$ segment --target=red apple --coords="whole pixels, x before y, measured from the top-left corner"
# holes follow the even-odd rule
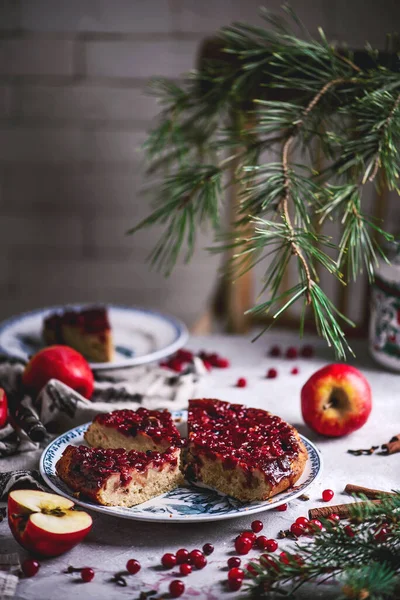
[[[0,390],[0,428],[2,428],[6,425],[8,418],[8,404],[7,397],[5,392],[1,387]]]
[[[331,364],[319,370],[310,377],[301,390],[301,403],[302,413],[305,423],[316,432],[325,436],[338,437],[346,435],[360,428],[366,423],[372,408],[371,390],[368,382],[359,370],[346,364]]]
[[[94,381],[93,374],[86,359],[77,351],[67,346],[59,345],[55,345],[44,348],[32,357],[26,366],[23,375],[23,384],[37,394],[47,383],[51,379],[57,379],[75,390],[89,400],[92,395],[94,386]]]
[[[30,552],[44,556],[54,557],[68,551],[82,540],[90,531],[92,524],[92,519],[88,513],[80,510],[76,510],[73,502],[61,496],[35,490],[21,490],[10,491],[8,498],[8,520],[11,531],[18,543]]]

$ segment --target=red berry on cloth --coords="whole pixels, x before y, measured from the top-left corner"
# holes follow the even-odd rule
[[[268,370],[266,376],[267,379],[272,379],[277,377],[278,373],[276,369],[275,368],[271,368],[269,369]]]

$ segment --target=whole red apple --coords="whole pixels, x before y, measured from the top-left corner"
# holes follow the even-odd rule
[[[346,435],[360,428],[366,423],[372,408],[371,390],[368,382],[359,370],[346,364],[331,364],[319,370],[310,377],[301,390],[301,408],[304,421],[309,427],[318,433],[326,436],[337,437]]]
[[[2,428],[6,425],[8,418],[8,402],[6,394],[4,390],[5,389],[0,388],[0,428]]]
[[[94,386],[94,379],[93,374],[85,358],[77,351],[67,346],[57,345],[44,348],[32,357],[26,366],[23,375],[23,384],[28,388],[37,393],[45,386],[50,379],[57,379],[70,387],[89,400],[92,395]]]
[[[25,489],[10,491],[8,498],[8,520],[11,531],[14,537],[24,548],[33,553],[50,557],[57,556],[69,550],[82,540],[90,531],[92,524],[92,519],[88,513],[80,510],[76,510],[73,502],[63,497],[53,494],[29,489]]]

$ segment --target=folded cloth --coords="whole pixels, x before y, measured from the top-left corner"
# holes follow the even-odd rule
[[[18,582],[18,576],[20,569],[20,563],[18,554],[14,553],[8,554],[0,554],[0,600],[8,600],[14,597],[15,595]]]
[[[150,409],[161,409],[178,410],[187,406],[188,399],[195,395],[199,377],[207,371],[201,359],[196,356],[183,372],[176,373],[156,365],[146,365],[138,367],[95,372],[95,388],[90,402],[68,386],[57,380],[50,380],[37,397],[33,398],[28,395],[22,383],[23,364],[15,361],[0,362],[0,387],[4,388],[11,407],[21,406],[27,409],[33,420],[46,426],[49,433],[62,432],[91,420],[98,413],[124,408],[129,409],[136,409],[140,406]],[[39,448],[39,443],[31,440],[22,427],[15,423],[14,428],[9,426],[0,431],[0,457]]]

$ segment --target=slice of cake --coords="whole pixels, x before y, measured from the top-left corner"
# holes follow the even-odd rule
[[[44,319],[43,328],[43,336],[44,340],[47,345],[62,344],[70,346],[82,354],[89,362],[108,362],[112,360],[114,352],[111,329],[106,308],[102,307],[89,307],[81,310],[75,309],[70,309],[53,313]]]
[[[304,469],[307,458],[307,452],[295,428],[278,417],[266,411],[212,399],[189,400],[188,425],[189,441],[185,459],[185,473],[187,478],[201,482],[242,501],[265,500],[290,487],[299,479]]]
[[[56,471],[59,477],[73,490],[102,505],[131,507],[171,490],[178,486],[181,482],[182,477],[179,467],[179,450],[173,447],[163,453],[155,452],[140,452],[133,450],[127,452],[123,449],[102,449],[83,446],[78,447],[69,445],[66,449],[56,465]]]
[[[102,448],[122,448],[126,450],[155,451],[163,452],[172,446],[180,448],[181,444],[181,436],[174,423],[170,413],[166,410],[160,411],[147,409],[140,407],[137,411],[125,409],[100,414],[96,416],[84,435],[85,440],[90,446]]]

